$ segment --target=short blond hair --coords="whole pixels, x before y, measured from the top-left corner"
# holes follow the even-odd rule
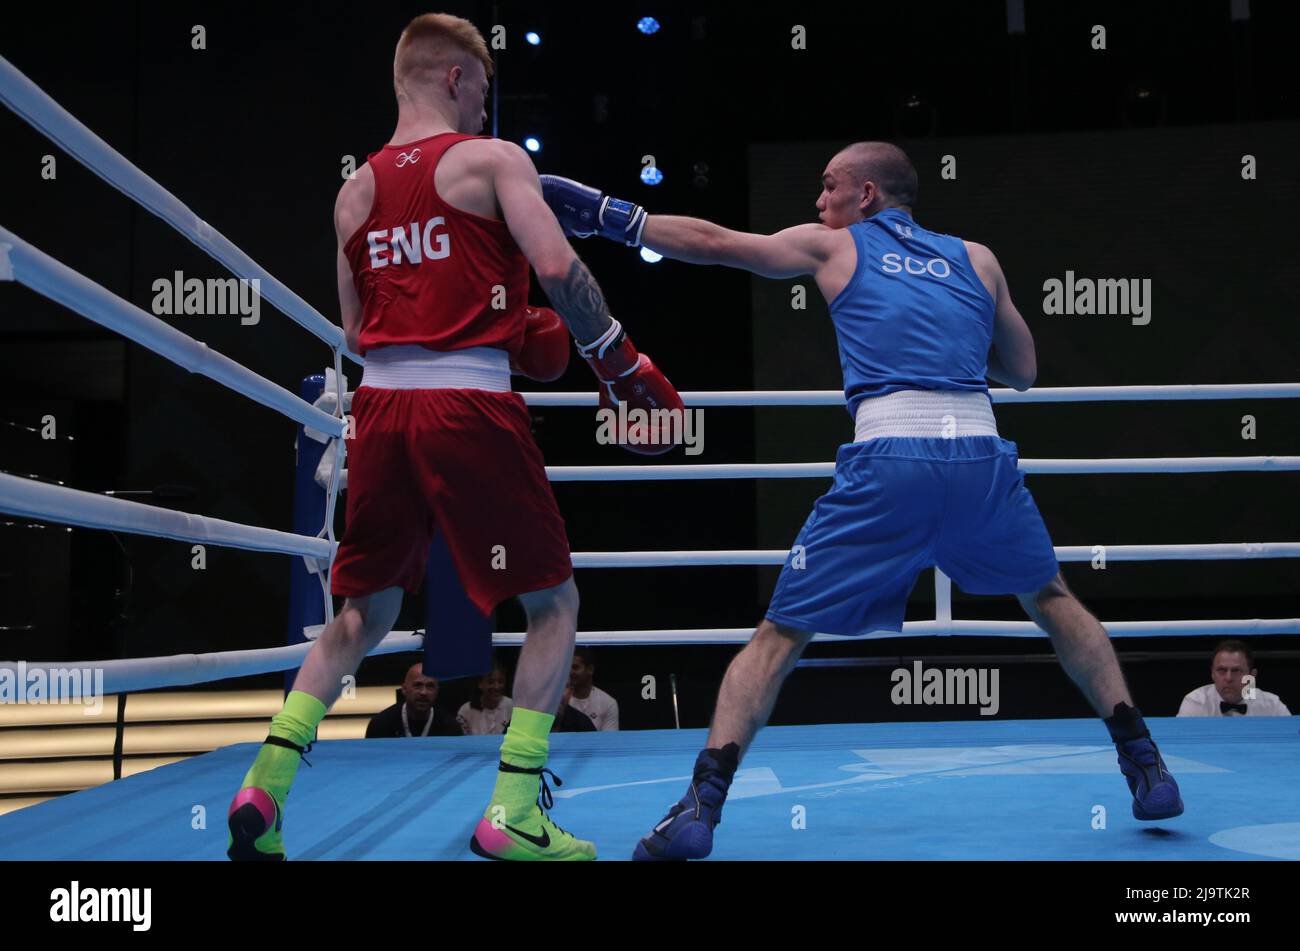
[[[394,84],[399,91],[409,81],[425,84],[436,80],[435,72],[451,65],[458,54],[468,55],[482,63],[488,76],[493,75],[493,63],[484,37],[474,24],[468,20],[450,14],[428,13],[414,18],[404,29],[396,46],[394,62]]]

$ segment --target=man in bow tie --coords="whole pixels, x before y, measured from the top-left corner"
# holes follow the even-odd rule
[[[1192,691],[1183,699],[1177,716],[1291,716],[1290,711],[1276,694],[1257,689],[1257,672],[1251,652],[1245,643],[1238,640],[1224,640],[1217,645],[1211,664],[1212,683]]]

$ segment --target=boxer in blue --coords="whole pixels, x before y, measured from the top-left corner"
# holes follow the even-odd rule
[[[985,377],[1024,392],[1037,377],[1032,334],[1014,305],[996,257],[982,245],[926,230],[911,217],[919,179],[904,151],[883,141],[849,145],[831,159],[822,176],[818,224],[802,224],[768,236],[736,232],[699,219],[647,214],[644,209],[567,179],[542,175],[544,196],[570,235],[596,234],[691,263],[726,265],[778,280],[811,274],[828,303],[837,336],[847,407],[855,422],[855,441],[838,449],[833,487],[815,503],[779,579],[765,618],[724,676],[705,751],[700,752],[688,792],[635,848],[634,859],[699,859],[709,855],[725,797],[741,757],[769,716],[780,689],[814,632],[842,635],[901,629],[907,598],[921,570],[936,565],[969,594],[1015,594],[1026,612],[1050,637],[1061,663],[1107,726],[1133,797],[1133,815],[1142,820],[1168,819],[1184,811],[1178,788],[1130,695],[1105,629],[1065,586],[1043,521],[1018,469],[1017,446],[998,437]]]

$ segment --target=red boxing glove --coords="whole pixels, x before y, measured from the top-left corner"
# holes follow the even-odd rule
[[[619,412],[620,423],[627,421],[626,434],[619,430],[619,446],[632,452],[645,455],[661,455],[680,443],[684,427],[684,404],[675,388],[646,355],[638,353],[618,321],[614,320],[610,328],[596,340],[578,347],[580,355],[589,364],[601,383],[599,407]],[[633,410],[642,410],[648,417],[647,421],[639,421],[632,417]],[[625,421],[618,406],[621,401],[627,405],[628,417]],[[663,410],[677,411],[670,414]]]
[[[511,373],[523,375],[538,382],[551,382],[561,377],[567,368],[569,359],[569,333],[558,313],[549,308],[535,308],[530,306],[524,308],[525,332],[523,344],[517,357],[510,362]]]

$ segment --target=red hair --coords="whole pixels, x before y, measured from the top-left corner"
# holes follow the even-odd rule
[[[432,80],[434,71],[451,65],[459,53],[481,61],[488,76],[493,74],[493,64],[485,39],[477,28],[468,20],[450,14],[430,13],[415,17],[403,30],[396,47],[394,63],[394,80],[399,90],[408,80],[425,81]]]

